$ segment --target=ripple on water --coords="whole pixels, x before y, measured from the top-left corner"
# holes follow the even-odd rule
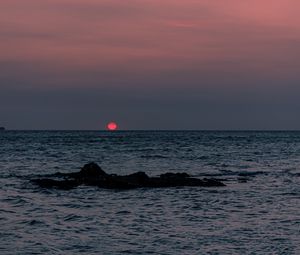
[[[96,132],[6,132],[0,138],[0,163],[1,167],[0,180],[0,254],[72,254],[76,253],[89,254],[274,254],[299,254],[300,204],[299,168],[300,162],[300,133],[294,132],[166,132],[124,132],[111,134]],[[86,161],[97,161],[109,173],[126,174],[142,170],[151,176],[170,171],[178,172],[185,171],[200,178],[211,177],[224,179],[228,186],[220,188],[197,188],[143,189],[128,191],[116,191],[85,187],[67,191],[40,189],[27,182],[32,176],[62,172],[77,171]],[[238,182],[244,177],[247,182]]]

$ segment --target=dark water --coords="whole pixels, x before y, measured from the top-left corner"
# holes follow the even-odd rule
[[[158,254],[300,254],[300,132],[112,132],[16,132],[8,131],[0,133],[0,254]],[[178,172],[183,171],[201,178],[210,177],[223,179],[227,187],[211,188],[191,188],[145,189],[125,191],[104,190],[83,186],[70,191],[40,189],[28,181],[32,176],[60,171],[67,172],[76,171],[86,163],[92,161],[98,162],[107,173],[125,174],[143,170],[149,175],[156,175],[166,172]]]

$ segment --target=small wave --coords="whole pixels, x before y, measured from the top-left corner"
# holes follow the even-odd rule
[[[119,211],[115,213],[117,214],[120,215],[118,214],[125,215],[129,214],[132,212],[125,210],[121,210],[123,211]]]
[[[230,170],[219,170],[220,172],[205,173],[201,173],[194,176],[196,177],[224,177],[235,176],[236,174],[236,173]]]
[[[3,213],[11,213],[16,214],[16,212],[11,210],[0,209],[0,212]]]
[[[300,173],[298,172],[294,173],[296,172],[288,172],[288,175],[295,177],[300,177]]]
[[[24,175],[12,173],[5,173],[3,174],[2,175],[1,173],[0,178],[7,179],[14,178],[23,179],[27,177],[29,175]]]
[[[99,136],[99,138],[104,139],[121,139],[125,138],[125,136],[115,135],[103,135]]]
[[[220,177],[225,176],[227,177],[232,176],[249,177],[260,175],[264,175],[267,174],[266,172],[262,171],[240,171],[224,170],[220,170],[220,172],[210,173],[202,173],[196,176],[216,177]]]
[[[250,171],[252,172],[248,171],[242,171],[244,172],[239,172],[238,175],[241,176],[245,177],[246,176],[250,177],[251,176],[263,175],[267,174],[266,172],[262,171]]]
[[[37,220],[31,220],[26,223],[31,226],[36,225],[46,225],[43,221]]]
[[[68,215],[63,219],[66,221],[81,221],[79,220],[83,217],[77,215],[71,214],[69,215]]]
[[[200,156],[198,157],[197,158],[197,159],[202,160],[208,160],[210,158],[207,156]]]
[[[160,159],[169,158],[167,156],[159,155],[142,155],[141,158],[154,159]]]

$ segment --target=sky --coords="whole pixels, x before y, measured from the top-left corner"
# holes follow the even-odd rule
[[[63,129],[102,130],[109,121],[117,122],[121,130],[155,129],[228,130],[300,130],[300,0],[290,0],[144,0],[1,0],[0,17],[0,125],[12,129]]]

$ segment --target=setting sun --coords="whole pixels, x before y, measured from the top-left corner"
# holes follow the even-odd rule
[[[118,127],[116,123],[115,122],[111,122],[107,124],[107,129],[111,131],[117,130]]]

